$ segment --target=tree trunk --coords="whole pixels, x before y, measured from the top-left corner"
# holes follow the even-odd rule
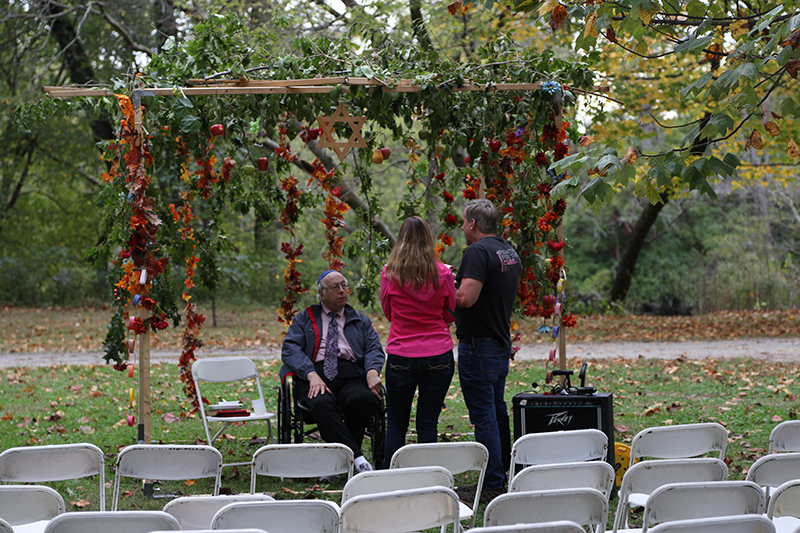
[[[85,84],[94,81],[94,72],[90,61],[81,43],[75,27],[63,14],[64,8],[48,0],[40,0],[39,6],[45,20],[49,21],[52,33],[62,51],[65,65],[70,74],[71,81],[76,84]],[[92,121],[91,126],[95,139],[99,141],[115,138],[114,130],[108,117],[102,117]]]
[[[433,46],[422,15],[421,0],[410,0],[409,3],[412,27],[414,35],[417,39],[421,47],[426,50],[433,50]]]
[[[169,37],[176,37],[178,33],[178,29],[175,15],[174,0],[153,0],[153,11],[156,33],[156,41],[157,47],[160,51]]]
[[[636,222],[618,266],[617,273],[610,292],[610,302],[615,303],[624,301],[630,287],[636,264],[640,253],[645,244],[647,236],[669,198],[666,194],[661,194],[661,203],[655,204],[647,203]]]

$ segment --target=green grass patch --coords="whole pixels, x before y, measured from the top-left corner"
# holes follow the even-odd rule
[[[731,479],[743,479],[753,461],[766,453],[770,431],[779,421],[797,418],[798,375],[800,363],[773,362],[745,359],[678,360],[617,360],[589,361],[588,382],[603,392],[614,393],[615,441],[628,443],[639,430],[652,426],[710,421],[722,423],[729,430],[728,459]],[[129,407],[129,388],[139,391],[136,381],[104,365],[76,366],[55,366],[5,369],[0,394],[0,446],[4,449],[11,447],[89,441],[99,446],[106,455],[107,500],[110,507],[114,462],[119,449],[136,442],[136,429],[126,425],[127,413],[139,414]],[[175,365],[155,365],[152,369],[152,443],[204,443],[205,437],[199,414],[190,414],[191,407],[184,397]],[[218,445],[226,462],[247,461],[258,447],[265,443],[266,429],[262,422],[232,427]],[[470,440],[474,439],[456,376],[450,389],[440,421],[440,440]],[[279,498],[320,497],[338,501],[342,485],[320,485],[314,480],[272,480],[263,477],[258,484],[259,492],[273,493]],[[97,510],[99,499],[96,482],[86,479],[53,484],[65,498],[69,510]],[[510,408],[513,394],[530,390],[532,381],[543,382],[542,362],[512,362],[506,397]],[[139,482],[125,482],[121,509],[161,509],[166,502],[165,498],[144,498]],[[268,409],[276,412],[279,360],[258,361]],[[234,493],[249,492],[249,467],[226,468],[223,474],[223,491]],[[212,484],[207,480],[187,481],[155,486],[160,494],[187,494],[210,493]],[[255,396],[252,388],[222,386],[211,393],[212,399],[240,400],[247,405]],[[568,368],[577,368],[579,362],[570,359]],[[471,481],[464,476],[455,483],[459,484]]]

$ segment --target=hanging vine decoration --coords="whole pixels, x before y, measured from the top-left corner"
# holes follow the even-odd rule
[[[127,366],[127,345],[123,328],[127,320],[127,328],[137,335],[145,333],[148,327],[155,331],[166,329],[168,325],[165,319],[167,314],[150,294],[157,277],[166,269],[169,259],[165,257],[159,257],[160,253],[156,238],[162,222],[155,210],[155,201],[147,196],[147,188],[151,184],[145,168],[153,165],[153,159],[149,152],[149,137],[141,135],[135,127],[134,107],[128,96],[117,94],[116,99],[123,114],[117,141],[111,148],[115,151],[114,160],[124,160],[128,171],[125,177],[125,187],[128,191],[122,211],[129,213],[128,236],[125,247],[119,252],[117,265],[121,270],[121,277],[115,284],[114,293],[117,306],[116,317],[112,320],[104,345],[106,349],[105,360],[115,360],[115,369],[124,370]],[[127,308],[138,295],[137,304],[150,312],[150,316],[144,319],[138,316],[131,318]],[[107,177],[115,182],[119,177],[116,171]]]

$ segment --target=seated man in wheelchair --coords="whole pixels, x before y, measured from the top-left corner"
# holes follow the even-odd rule
[[[280,373],[281,379],[291,371],[297,376],[296,394],[298,399],[307,398],[304,402],[309,408],[324,441],[341,443],[351,448],[355,457],[354,470],[358,472],[372,470],[372,466],[363,456],[361,449],[365,429],[380,400],[383,390],[380,374],[384,364],[385,356],[379,337],[368,318],[348,305],[348,284],[342,273],[327,269],[317,280],[317,290],[320,303],[310,306],[295,317],[284,339],[281,352],[283,364]],[[339,406],[345,411],[343,421]]]

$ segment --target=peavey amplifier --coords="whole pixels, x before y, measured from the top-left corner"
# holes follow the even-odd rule
[[[607,461],[614,467],[613,398],[612,393],[597,393],[593,395],[546,395],[527,392],[515,395],[512,400],[514,425],[514,440],[526,434],[578,429],[599,429],[608,436],[608,450]]]

